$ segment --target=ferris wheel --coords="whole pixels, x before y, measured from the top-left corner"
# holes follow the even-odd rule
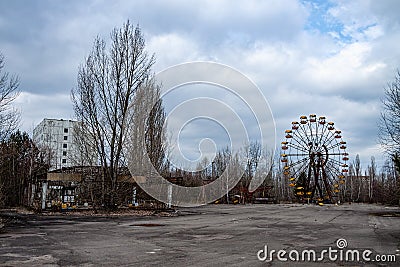
[[[293,190],[294,195],[301,201],[315,202],[320,203],[326,202],[331,203],[336,203],[339,199],[339,195],[345,182],[345,179],[348,173],[348,167],[347,162],[349,159],[346,149],[346,143],[342,138],[340,130],[335,129],[333,122],[327,122],[325,117],[322,116],[317,119],[317,115],[313,114],[309,116],[301,116],[299,121],[293,121],[290,129],[285,131],[285,135],[286,141],[282,142],[281,162],[283,166],[283,173],[290,186]]]

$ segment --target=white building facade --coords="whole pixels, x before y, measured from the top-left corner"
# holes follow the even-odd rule
[[[58,119],[43,119],[43,121],[36,126],[33,131],[33,140],[39,147],[49,149],[51,154],[50,159],[50,170],[58,169],[66,167],[89,165],[95,165],[96,159],[96,154],[94,148],[89,159],[83,156],[74,136],[74,130],[78,125],[78,121]]]

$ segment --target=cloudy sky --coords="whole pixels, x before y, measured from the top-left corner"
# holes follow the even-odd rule
[[[128,19],[141,27],[146,39],[148,51],[156,56],[155,72],[179,63],[197,60],[213,61],[231,66],[240,71],[254,81],[262,91],[270,104],[276,124],[278,141],[283,139],[285,129],[301,115],[317,114],[325,116],[341,129],[352,157],[359,153],[365,168],[373,154],[380,163],[383,157],[377,142],[377,123],[380,111],[380,102],[385,84],[393,79],[396,69],[400,67],[400,15],[400,2],[396,0],[314,1],[277,0],[263,1],[96,1],[29,1],[12,0],[0,2],[0,50],[6,58],[6,70],[19,75],[21,93],[16,104],[22,113],[22,129],[29,132],[44,118],[73,118],[70,96],[70,91],[76,84],[77,69],[91,49],[94,38],[99,35],[107,39],[111,30],[122,25]]]

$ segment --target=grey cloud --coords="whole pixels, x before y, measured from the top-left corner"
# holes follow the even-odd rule
[[[129,18],[132,23],[139,23],[143,30],[150,49],[154,49],[158,62],[157,69],[186,60],[213,59],[237,68],[256,82],[270,103],[277,125],[277,140],[293,119],[312,113],[329,116],[343,130],[351,150],[367,153],[376,147],[376,121],[379,116],[379,99],[382,95],[385,84],[393,78],[395,70],[400,66],[398,43],[400,42],[399,1],[359,1],[360,9],[348,8],[345,14],[339,14],[338,19],[347,24],[354,20],[360,25],[368,25],[374,22],[381,32],[366,36],[350,50],[352,44],[340,42],[325,32],[303,30],[307,22],[308,9],[299,1],[151,1],[70,1],[66,2],[50,1],[0,1],[0,50],[6,57],[7,69],[21,77],[21,90],[31,93],[21,97],[19,105],[24,107],[23,128],[31,128],[32,122],[38,122],[44,117],[69,117],[72,113],[68,96],[71,88],[75,86],[77,69],[91,48],[94,37],[98,34],[106,39],[113,27],[118,27]],[[53,99],[59,104],[44,109],[41,101],[48,103]],[[186,134],[196,139],[197,124]],[[212,128],[210,135],[218,135],[218,130]],[[350,3],[338,1],[338,8]],[[191,91],[186,97],[196,97]],[[219,96],[222,101],[234,101]],[[340,56],[345,50],[349,53]]]

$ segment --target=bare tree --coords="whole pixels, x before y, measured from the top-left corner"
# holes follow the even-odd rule
[[[389,155],[395,163],[399,171],[400,169],[400,71],[398,70],[395,77],[394,81],[388,83],[385,89],[385,96],[382,101],[383,107],[383,111],[381,112],[381,116],[379,125],[380,135],[379,134],[380,141]]]
[[[152,103],[155,103],[152,108],[146,119],[145,136],[145,141],[146,145],[147,153],[153,165],[158,172],[162,174],[167,171],[166,153],[167,143],[165,129],[164,131],[165,124],[164,124],[166,116],[160,95],[160,88],[152,81],[142,88],[147,96],[153,99]]]
[[[371,202],[373,201],[374,193],[374,188],[376,175],[377,169],[376,165],[375,158],[374,156],[371,156],[371,166],[368,167],[369,176],[368,189],[368,193],[369,201]]]
[[[167,145],[166,134],[164,129],[165,125],[164,124],[166,116],[160,95],[160,87],[156,85],[154,79],[150,79],[136,91],[131,108],[131,118],[130,125],[134,126],[129,128],[129,135],[132,137],[129,144],[131,145],[129,154],[131,162],[139,174],[145,174],[141,172],[146,168],[146,158],[149,158],[151,163],[160,174],[165,174],[168,170],[168,164],[166,154]],[[143,141],[145,145],[141,145]]]
[[[10,135],[14,131],[15,131],[19,123],[20,118],[20,114],[16,109],[11,106],[11,103],[18,97],[19,93],[18,88],[19,84],[19,80],[17,76],[11,75],[7,72],[3,72],[4,64],[4,57],[0,52],[0,140],[4,140],[4,138]]]
[[[241,183],[242,187],[247,188],[249,185],[251,180],[254,176],[258,166],[260,158],[262,154],[262,149],[263,149],[261,145],[262,144],[257,141],[251,141],[250,143],[245,145],[243,149],[244,156],[247,160],[246,166],[246,170],[241,181]]]
[[[219,150],[216,155],[214,160],[215,166],[215,174],[218,178],[223,173],[226,168],[227,165],[231,158],[231,152],[228,146],[224,148]]]
[[[354,201],[354,183],[355,169],[353,164],[351,163],[350,162],[349,169],[349,174],[348,178],[350,179],[346,179],[346,188],[348,189],[349,193],[349,201],[352,202]]]
[[[384,164],[382,168],[382,176],[381,178],[383,190],[382,191],[382,202],[394,205],[400,205],[400,181],[396,173],[397,172],[395,169],[394,162],[391,160],[387,160]]]
[[[89,136],[95,146],[103,172],[103,203],[109,206],[114,206],[116,199],[116,183],[120,167],[124,165],[123,147],[126,140],[130,114],[129,108],[137,90],[146,83],[150,76],[151,68],[154,63],[154,56],[149,56],[145,49],[145,41],[139,26],[133,27],[128,21],[119,29],[115,28],[111,33],[111,45],[108,49],[105,41],[99,37],[96,38],[91,52],[79,69],[77,79],[79,84],[71,92],[75,115],[81,123],[82,131]]]
[[[362,178],[361,179],[362,168],[360,163],[360,159],[358,154],[357,153],[354,164],[356,182],[357,184],[357,196],[356,200],[359,201],[360,199],[361,194],[363,185]]]
[[[24,132],[22,133],[18,130],[12,134],[0,143],[0,206],[4,205],[9,206],[14,206],[30,204],[27,190],[30,184],[34,183],[35,176],[39,173],[46,173],[49,165],[46,164],[43,160],[43,154],[36,146],[28,134]]]
[[[198,162],[196,166],[196,170],[202,180],[203,180],[207,179],[210,175],[209,171],[210,161],[206,156],[202,158],[201,161]]]
[[[68,158],[69,162],[76,166],[97,166],[97,152],[92,148],[96,148],[96,143],[90,134],[87,133],[87,128],[81,125],[81,123],[76,123],[78,124],[74,124],[72,131],[73,131],[73,143],[74,141],[73,148],[75,153],[69,153]]]

